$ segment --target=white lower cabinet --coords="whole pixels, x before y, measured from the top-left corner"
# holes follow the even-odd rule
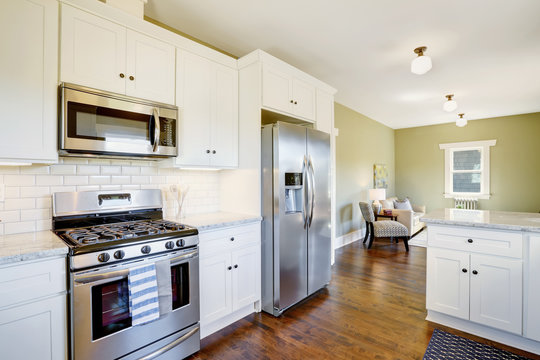
[[[0,304],[0,358],[17,360],[38,359],[58,360],[67,358],[67,354],[66,283],[65,257],[41,261],[12,264],[0,267],[0,296],[3,300]]]
[[[499,248],[489,249],[475,248],[475,240],[467,241],[474,237],[464,232],[463,240],[456,240],[455,247],[460,250],[451,249],[454,245],[452,242],[438,243],[432,238],[428,238],[428,244],[444,245],[440,247],[428,246],[427,260],[426,308],[431,310],[516,334],[522,335],[523,261],[520,254],[515,254],[517,258],[506,257],[489,254],[501,252]],[[521,237],[511,239],[515,246],[521,247]],[[464,244],[471,244],[471,251],[462,251]],[[430,229],[430,235],[439,236],[440,232]],[[481,253],[475,251],[483,251],[487,254]]]
[[[261,269],[260,224],[258,223],[220,230],[200,233],[200,287],[201,337],[204,337],[259,309],[261,294]]]
[[[524,336],[533,340],[540,341],[540,256],[540,234],[530,234],[528,240],[527,263],[525,281],[525,291],[526,297],[524,302],[525,306],[524,319],[525,319],[524,330]]]

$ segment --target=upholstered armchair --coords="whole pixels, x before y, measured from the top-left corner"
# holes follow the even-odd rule
[[[425,223],[421,222],[420,218],[425,215],[426,211],[425,205],[412,205],[412,210],[400,209],[394,209],[394,200],[397,200],[397,197],[392,197],[385,200],[381,200],[382,208],[384,210],[391,210],[393,215],[397,215],[397,221],[406,226],[409,233],[409,237],[413,236],[420,231],[425,227]]]

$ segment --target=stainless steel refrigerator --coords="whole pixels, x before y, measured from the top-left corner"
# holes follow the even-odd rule
[[[330,138],[328,134],[301,126],[280,122],[262,127],[262,202],[263,212],[262,235],[262,306],[264,311],[277,316],[290,307],[314,293],[329,283],[331,276],[331,254],[330,147]]]

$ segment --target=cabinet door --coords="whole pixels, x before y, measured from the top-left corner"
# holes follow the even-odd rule
[[[314,121],[315,121],[315,113],[316,91],[315,87],[297,79],[293,79],[292,84],[293,94],[292,98],[294,102],[293,110],[295,115]]]
[[[67,358],[66,303],[66,295],[61,295],[2,310],[0,310],[0,324],[1,358],[14,360],[41,359],[59,360]]]
[[[524,336],[533,340],[540,341],[540,307],[537,305],[540,304],[540,235],[529,235],[529,246],[527,266],[527,272],[525,288],[525,293],[527,297],[525,317],[526,321],[524,328]]]
[[[223,253],[210,257],[200,259],[200,307],[201,323],[204,325],[216,320],[232,312],[231,274],[232,270],[227,269],[231,266],[231,257],[230,253]]]
[[[426,305],[427,309],[436,311],[464,319],[469,319],[469,253],[444,249],[428,248],[427,253],[427,266]]]
[[[260,246],[256,245],[239,250],[233,252],[232,257],[233,268],[232,275],[233,276],[232,285],[233,311],[237,310],[254,302],[260,300],[261,282],[260,263],[261,259]]]
[[[510,259],[493,256],[471,254],[470,311],[470,320],[476,322],[518,334],[522,334],[522,260]]]
[[[284,112],[291,113],[293,108],[292,85],[292,78],[287,74],[271,67],[265,64],[263,67],[262,92],[262,102],[263,106],[269,108]]]
[[[238,167],[238,71],[219,64],[213,64],[213,93],[212,97],[215,109],[213,112],[211,127],[211,140],[212,154],[210,162],[211,166],[228,167]]]
[[[125,83],[126,67],[126,28],[68,5],[62,4],[61,45],[61,62],[60,66],[61,72],[60,81],[68,82],[117,93],[125,94]]]
[[[57,89],[58,75],[57,71],[58,47],[58,3],[53,0],[2,0],[0,4],[0,44],[2,44],[2,54],[0,58],[0,108],[2,109],[0,139],[0,159],[25,159],[55,162],[57,158]]]
[[[175,49],[173,46],[150,37],[131,30],[127,30],[127,37],[126,94],[131,96],[170,104],[174,104],[175,100]]]
[[[180,119],[178,123],[179,154],[177,158],[177,164],[182,165],[209,165],[210,153],[210,130],[212,116],[211,83],[212,64],[204,58],[184,51],[178,50],[177,65],[177,97],[181,99],[183,106],[180,112]]]

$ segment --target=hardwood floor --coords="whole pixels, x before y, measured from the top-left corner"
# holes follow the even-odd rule
[[[337,250],[336,261],[332,271],[332,280],[329,286],[306,301],[288,311],[278,319],[265,313],[253,314],[202,340],[201,351],[189,359],[387,359],[422,359],[434,328],[440,329],[535,359],[540,359],[540,356],[509,348],[493,342],[425,321],[425,282],[426,252],[424,248],[412,246],[407,254],[402,243],[396,244],[384,239],[378,239],[368,251],[360,240]]]

